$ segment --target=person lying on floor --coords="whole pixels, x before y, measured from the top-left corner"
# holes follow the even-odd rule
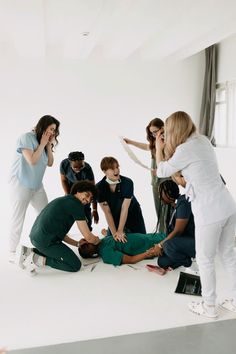
[[[78,250],[81,257],[86,258],[91,258],[96,256],[100,256],[104,263],[112,264],[115,266],[119,266],[123,264],[132,264],[136,263],[145,259],[152,258],[156,255],[154,251],[154,246],[160,242],[165,238],[166,234],[164,233],[149,234],[133,233],[126,233],[126,237],[127,243],[119,242],[114,240],[113,236],[107,236],[100,240],[99,244],[95,245],[90,243],[84,239],[79,240],[79,246]]]
[[[87,224],[85,215],[84,206],[92,201],[96,196],[96,188],[92,182],[88,181],[79,181],[73,184],[69,195],[57,198],[50,202],[42,211],[36,219],[30,233],[30,239],[35,248],[32,250],[23,246],[21,252],[19,265],[27,270],[30,275],[34,275],[37,268],[46,265],[61,270],[71,272],[75,272],[79,271],[81,264],[79,257],[64,243],[77,247],[79,245],[78,241],[70,238],[67,234],[76,220],[76,222],[79,230],[85,239],[92,244],[98,244],[99,238],[91,233]]]
[[[181,175],[177,173],[173,178],[175,179],[176,183],[172,180],[163,181],[160,185],[159,190],[160,196],[163,203],[172,205],[173,209],[170,215],[167,227],[168,235],[159,244],[155,246],[155,252],[158,256],[157,265],[164,269],[172,268],[172,270],[181,266],[190,267],[192,263],[192,260],[195,256],[195,229],[194,220],[191,208],[191,203],[186,199],[185,194],[181,195],[177,183],[182,187],[185,187],[185,181]]]

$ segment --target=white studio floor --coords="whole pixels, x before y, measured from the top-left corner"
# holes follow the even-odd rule
[[[44,269],[36,277],[28,277],[26,273],[16,266],[8,263],[7,255],[4,245],[0,252],[0,277],[1,281],[0,302],[0,347],[5,346],[10,350],[64,343],[129,334],[153,331],[211,322],[210,320],[196,316],[187,310],[187,303],[195,297],[174,293],[181,268],[162,276],[148,272],[145,268],[146,263],[156,264],[155,260],[144,261],[137,264],[133,268],[126,265],[119,267],[103,264],[101,260],[92,271],[93,264],[83,266],[79,272],[71,274],[51,269]],[[227,281],[221,268],[217,263],[218,287],[218,297],[224,297]],[[234,314],[221,312],[218,321],[236,318]]]

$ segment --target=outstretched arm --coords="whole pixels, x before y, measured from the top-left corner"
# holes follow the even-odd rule
[[[154,247],[153,247],[148,250],[144,252],[133,256],[125,255],[123,256],[122,260],[122,264],[134,264],[145,259],[154,257],[155,256],[154,251]]]
[[[149,144],[139,142],[135,141],[132,140],[127,138],[123,138],[123,139],[126,143],[134,146],[140,149],[148,151],[150,150],[149,148]]]

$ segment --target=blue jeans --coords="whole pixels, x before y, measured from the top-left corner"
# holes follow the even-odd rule
[[[157,264],[162,268],[166,268],[170,267],[174,269],[181,266],[190,267],[192,262],[191,259],[195,257],[195,239],[191,237],[183,236],[177,236],[172,239],[166,241],[163,245],[163,256],[158,257]]]

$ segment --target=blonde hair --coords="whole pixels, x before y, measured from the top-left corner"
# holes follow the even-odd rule
[[[169,159],[174,153],[177,147],[178,146],[186,141],[192,134],[196,132],[196,127],[191,118],[186,112],[181,111],[177,111],[169,116],[166,120],[164,129],[165,131],[165,149],[164,151],[165,155],[165,159]]]

